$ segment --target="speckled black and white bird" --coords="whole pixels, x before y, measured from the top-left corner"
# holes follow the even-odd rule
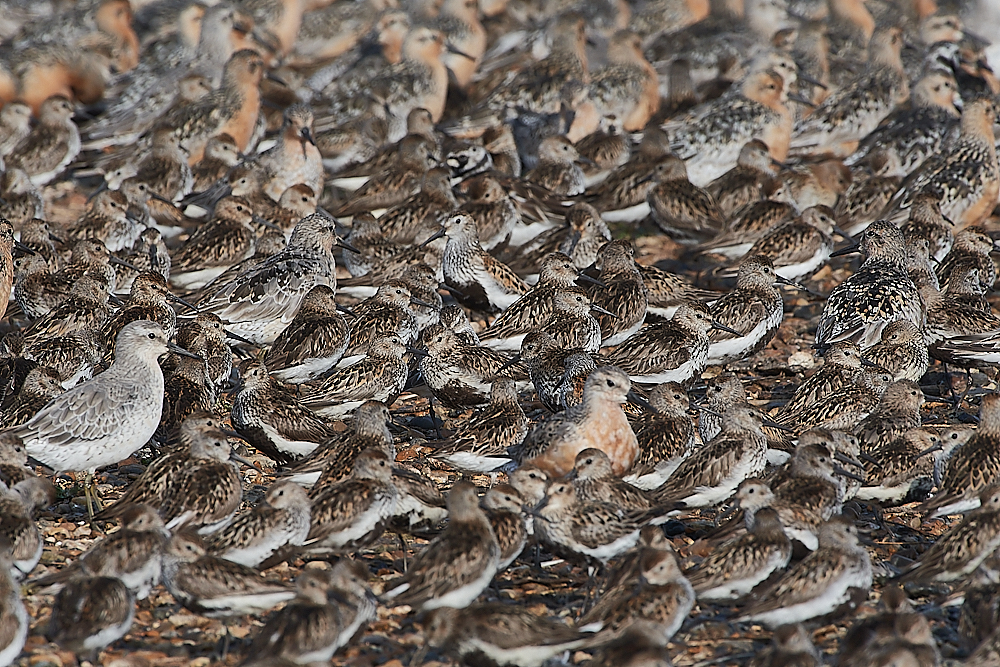
[[[919,293],[906,271],[904,238],[898,228],[889,221],[880,220],[871,224],[865,231],[859,245],[832,253],[838,255],[860,250],[867,256],[860,269],[833,290],[829,295],[817,328],[816,343],[826,344],[846,339],[852,340],[866,348],[878,342],[882,331],[889,322],[906,319],[918,327],[922,326],[922,304]]]

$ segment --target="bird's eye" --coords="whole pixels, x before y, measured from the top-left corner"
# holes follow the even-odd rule
[[[614,387],[615,385],[614,381],[610,380],[606,380],[606,383],[608,387]]]
[[[153,333],[149,333],[148,336],[149,339],[155,339],[155,334]]]

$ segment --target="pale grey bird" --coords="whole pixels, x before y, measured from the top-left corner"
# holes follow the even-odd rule
[[[298,222],[285,249],[248,269],[231,281],[222,285],[199,303],[200,308],[213,312],[228,324],[227,330],[249,339],[255,344],[271,344],[291,322],[305,296],[316,285],[325,284],[336,290],[334,246],[340,242],[335,233],[335,220],[319,213],[307,216]]]
[[[117,336],[115,360],[107,371],[53,399],[25,424],[11,430],[21,438],[28,453],[34,458],[57,471],[84,471],[88,472],[85,492],[88,499],[88,512],[94,512],[89,499],[97,503],[92,474],[99,468],[118,462],[142,446],[152,437],[160,420],[163,402],[164,380],[157,359],[169,350],[184,356],[197,356],[169,342],[162,326],[147,319],[128,323]]]

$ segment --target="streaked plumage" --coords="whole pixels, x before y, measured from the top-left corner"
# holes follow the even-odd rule
[[[444,607],[467,608],[489,584],[497,570],[500,557],[500,549],[487,517],[478,504],[475,488],[470,482],[458,482],[448,495],[448,524],[444,531],[419,554],[402,577],[388,582],[383,598],[395,604],[404,604],[427,611]]]

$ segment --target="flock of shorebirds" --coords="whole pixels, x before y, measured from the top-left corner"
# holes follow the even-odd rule
[[[946,663],[1000,667],[1000,316],[988,300],[997,281],[992,226],[1000,189],[995,133],[1000,88],[975,29],[976,7],[940,0],[239,0],[8,0],[0,17],[0,308],[7,307],[0,340],[0,665],[48,664],[36,652],[60,650],[83,661],[124,660],[165,617],[151,599],[167,598],[194,615],[225,621],[220,647],[190,648],[203,662],[264,666],[401,661],[537,667],[548,661],[601,667],[696,665],[929,667]],[[43,529],[54,516],[99,534],[77,558]],[[253,618],[246,641],[233,641],[230,623]],[[733,636],[752,652],[728,651]]]

